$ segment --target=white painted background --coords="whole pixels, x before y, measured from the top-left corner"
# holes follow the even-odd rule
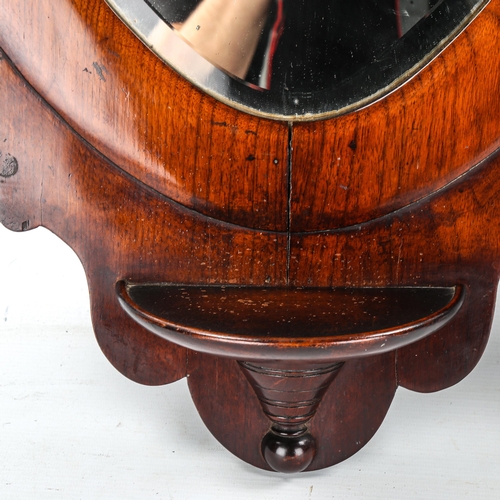
[[[290,477],[257,470],[240,461],[220,446],[204,427],[191,401],[185,380],[167,386],[151,388],[138,385],[123,377],[105,360],[94,339],[89,317],[89,305],[83,269],[74,253],[48,230],[40,229],[21,234],[12,233],[0,226],[0,499],[259,499],[440,499],[500,499],[500,321],[495,322],[489,346],[479,365],[467,379],[455,387],[435,394],[421,395],[400,388],[382,428],[363,450],[345,462],[327,470]]]

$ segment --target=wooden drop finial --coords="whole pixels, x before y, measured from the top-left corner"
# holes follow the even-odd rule
[[[264,366],[246,362],[240,362],[240,366],[255,392],[266,415],[272,423],[270,430],[265,436],[261,444],[262,455],[268,465],[277,472],[292,473],[304,471],[312,463],[316,450],[316,441],[308,432],[307,424],[315,414],[324,394],[338,373],[343,363],[333,363],[308,366],[304,363],[278,363]]]
[[[272,429],[264,438],[262,442],[262,454],[268,465],[277,472],[288,473],[295,473],[304,471],[310,465],[314,458],[316,451],[316,441],[309,433],[305,432],[295,436],[283,434],[279,434]]]

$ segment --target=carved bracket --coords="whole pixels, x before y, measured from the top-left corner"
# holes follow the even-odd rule
[[[120,304],[134,320],[154,333],[177,344],[201,352],[238,359],[240,367],[254,391],[269,422],[269,429],[261,441],[261,456],[273,470],[281,472],[299,472],[308,468],[313,461],[321,436],[314,437],[307,429],[325,393],[338,374],[345,360],[392,351],[410,344],[434,332],[451,320],[461,307],[465,295],[463,287],[326,289],[288,288],[277,289],[225,286],[198,287],[161,284],[132,284],[120,281],[116,288]]]

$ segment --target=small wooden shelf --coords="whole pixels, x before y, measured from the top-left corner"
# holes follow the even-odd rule
[[[269,288],[226,286],[190,286],[163,284],[136,284],[119,281],[117,285],[117,293],[123,309],[139,323],[157,335],[177,344],[197,351],[244,360],[266,359],[336,361],[390,351],[412,343],[434,332],[451,319],[461,306],[464,294],[462,287],[336,288]]]

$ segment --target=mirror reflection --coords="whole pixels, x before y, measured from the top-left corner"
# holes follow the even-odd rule
[[[347,78],[361,67],[384,55],[384,51],[430,13],[441,0],[344,0],[340,1],[310,0],[147,0],[158,12],[199,53],[214,64],[231,74],[253,85],[266,89],[282,87],[295,90],[321,89],[338,80]]]
[[[160,57],[201,89],[228,104],[252,113],[278,119],[305,120],[342,113],[369,103],[407,80],[449,44],[472,20],[488,0],[106,0],[127,25]]]

